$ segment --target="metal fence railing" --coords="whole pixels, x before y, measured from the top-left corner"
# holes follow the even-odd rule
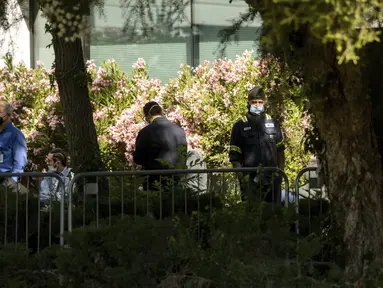
[[[328,200],[323,183],[322,178],[318,174],[318,167],[306,167],[299,171],[296,177],[295,182],[296,208],[297,215],[299,212],[299,203],[300,199],[307,200],[308,204],[307,206],[308,222],[308,233],[310,234],[312,231],[311,218],[313,213],[312,208],[312,201],[318,206],[318,211],[315,211],[314,214],[319,215],[324,215],[323,206],[324,202]],[[297,226],[296,231],[299,235],[299,220],[297,220]]]
[[[165,216],[172,216],[181,211],[187,215],[192,209],[199,210],[207,208],[208,213],[212,213],[216,197],[230,194],[239,201],[246,191],[252,188],[260,190],[267,188],[280,194],[272,193],[270,197],[281,198],[281,191],[280,186],[284,188],[285,194],[289,195],[289,185],[287,176],[283,171],[277,168],[240,168],[177,170],[170,170],[94,172],[79,173],[72,179],[68,186],[68,231],[72,231],[75,222],[77,227],[85,226],[92,222],[98,227],[101,218],[107,218],[110,225],[113,217],[118,215],[122,217],[126,214],[135,215],[151,213],[161,219]],[[73,203],[78,208],[82,209],[81,215],[73,215]],[[243,177],[241,182],[237,181],[240,172]],[[264,193],[258,193],[257,197],[263,197]],[[279,200],[270,198],[270,202]],[[288,205],[289,200],[284,203]]]
[[[309,265],[320,266],[329,266],[329,254],[333,248],[326,244],[331,242],[331,230],[333,226],[333,221],[329,213],[330,207],[330,203],[322,177],[318,173],[318,167],[307,167],[301,170],[300,170],[295,179],[295,191],[296,201],[295,206],[297,217],[295,228],[298,236],[306,236],[317,237],[321,243],[320,252],[315,258],[310,261]]]
[[[64,245],[63,235],[67,224],[69,233],[74,227],[83,227],[93,222],[98,227],[101,220],[112,225],[112,220],[129,214],[134,216],[151,213],[160,219],[164,217],[171,217],[180,212],[188,215],[194,210],[203,210],[211,214],[214,207],[225,196],[230,195],[239,202],[244,193],[244,185],[239,183],[238,178],[239,173],[250,176],[257,171],[257,182],[251,177],[243,181],[247,185],[251,184],[260,191],[265,186],[274,191],[276,185],[285,206],[290,204],[295,205],[297,217],[295,228],[297,235],[308,235],[314,233],[326,233],[326,225],[322,224],[328,220],[329,202],[326,195],[324,186],[316,174],[317,167],[308,167],[301,170],[296,177],[294,191],[290,192],[288,178],[284,172],[276,168],[239,168],[180,170],[89,172],[76,174],[69,184],[65,196],[57,200],[50,196],[48,202],[40,201],[40,184],[43,179],[51,178],[57,180],[56,193],[66,185],[63,180],[57,173],[28,172],[24,173],[1,173],[0,181],[10,177],[18,177],[14,187],[7,185],[0,185],[0,214],[3,221],[0,225],[0,244],[21,243],[38,251],[43,247],[50,246],[54,243]],[[272,173],[273,181],[266,181],[268,173]],[[255,193],[257,197],[262,197],[262,193]],[[22,187],[26,188],[29,193],[24,193]],[[278,183],[273,179],[280,179]]]
[[[281,169],[267,168],[237,168],[179,170],[90,172],[77,173],[68,184],[56,173],[29,172],[23,173],[1,173],[0,184],[0,244],[25,244],[25,248],[38,251],[55,243],[64,246],[64,235],[66,224],[68,232],[92,224],[98,227],[102,223],[111,225],[126,215],[136,216],[150,214],[159,219],[173,217],[179,213],[186,215],[199,211],[211,216],[215,208],[221,207],[223,201],[227,205],[232,205],[227,200],[238,202],[250,195],[264,201],[265,192],[276,191],[267,194],[272,196],[267,202],[282,203],[287,207],[293,205],[297,217],[293,231],[297,234],[298,238],[313,235],[325,243],[331,236],[329,231],[333,221],[329,216],[330,202],[326,195],[325,187],[317,173],[317,167],[308,167],[301,170],[295,179],[294,191],[290,191],[288,177]],[[41,200],[41,181],[48,178],[56,181],[55,189],[47,200]],[[329,265],[329,246],[323,245],[319,254],[310,261],[309,265]],[[14,185],[7,185],[4,180],[11,177],[18,178]],[[61,193],[66,196],[58,199],[53,196]]]
[[[59,195],[64,188],[64,181],[57,173],[28,172],[24,173],[1,173],[0,184],[0,213],[3,217],[0,216],[0,229],[2,230],[0,234],[0,242],[4,244],[8,244],[12,243],[17,244],[25,244],[26,248],[39,252],[41,248],[51,246],[54,242],[64,246],[65,210],[64,196],[57,202],[53,197],[49,197],[47,201],[41,201],[40,184],[45,179],[55,179],[55,191],[48,191],[52,195]],[[59,238],[52,239],[55,235],[59,235]]]

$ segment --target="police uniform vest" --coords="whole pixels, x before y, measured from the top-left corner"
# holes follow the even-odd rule
[[[253,125],[248,116],[244,116],[241,120],[241,129],[244,142],[244,147],[241,148],[243,155],[243,167],[258,167],[260,164],[264,167],[277,167],[277,138],[279,126],[278,127],[268,114],[264,114],[262,119],[259,120],[259,125]]]

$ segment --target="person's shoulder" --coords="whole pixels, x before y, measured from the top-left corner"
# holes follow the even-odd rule
[[[25,139],[25,137],[24,133],[11,122],[9,126],[10,130],[11,128],[12,134],[14,134],[15,136],[19,136]]]
[[[156,118],[152,121],[146,126],[141,130],[144,130],[145,128],[145,131],[155,130],[160,127],[169,127],[167,126],[171,125],[170,121],[163,116],[161,116]]]
[[[175,123],[172,123],[174,128],[181,132],[185,132],[185,129],[181,126]]]
[[[147,125],[141,129],[138,133],[138,135],[142,135],[146,134],[151,130],[153,126],[150,126],[153,124],[149,123],[151,124]]]
[[[280,121],[276,118],[272,116],[269,114],[265,113],[265,120],[269,122],[271,122],[279,126],[280,126]]]
[[[153,132],[152,133],[153,129],[149,128],[150,124],[146,126],[139,130],[136,136],[136,141],[146,141],[151,138],[150,136]]]
[[[185,129],[179,124],[172,122],[167,119],[168,123],[169,123],[170,127],[176,131],[180,132],[181,133],[185,133]]]
[[[199,158],[203,158],[203,153],[200,149],[196,148],[194,148],[188,147],[188,153],[190,153],[190,154]]]
[[[247,123],[248,121],[246,116],[245,115],[243,116],[236,120],[236,121],[233,125],[233,127],[240,127]]]
[[[183,129],[183,126],[182,128],[181,124],[173,122],[168,119],[167,118],[165,124],[172,126],[174,128],[179,129]]]

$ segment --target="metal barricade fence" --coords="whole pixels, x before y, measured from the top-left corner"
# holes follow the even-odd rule
[[[181,192],[184,199],[183,212],[187,215],[189,208],[201,209],[201,198],[204,197],[210,214],[213,207],[213,196],[218,194],[223,195],[227,193],[237,194],[239,201],[241,192],[238,183],[236,173],[255,173],[271,172],[279,174],[284,184],[285,205],[295,201],[296,212],[299,217],[303,214],[307,216],[304,234],[311,234],[313,230],[313,215],[321,217],[329,204],[324,197],[324,188],[314,183],[317,167],[308,167],[301,170],[298,174],[295,181],[295,192],[290,194],[288,178],[284,172],[277,168],[263,167],[265,168],[238,168],[155,170],[149,171],[141,170],[137,171],[87,172],[76,174],[69,184],[66,197],[61,197],[60,201],[53,201],[51,197],[47,206],[56,208],[42,212],[42,201],[37,201],[40,197],[40,179],[49,178],[54,178],[58,180],[57,190],[66,187],[63,180],[57,173],[30,172],[20,173],[1,173],[3,178],[11,177],[26,178],[26,185],[28,190],[33,187],[31,179],[37,180],[34,193],[28,193],[24,195],[20,192],[21,182],[16,182],[19,188],[17,193],[9,194],[10,187],[3,186],[3,195],[0,204],[3,208],[4,221],[3,225],[2,242],[6,244],[11,242],[19,243],[24,241],[28,249],[30,240],[26,235],[35,233],[36,239],[35,248],[38,252],[41,247],[41,224],[46,225],[42,218],[47,217],[48,242],[44,241],[43,246],[51,246],[53,233],[52,226],[52,212],[59,212],[59,223],[60,245],[64,245],[65,217],[65,205],[68,204],[68,231],[72,231],[73,225],[73,197],[75,188],[81,179],[94,178],[94,182],[84,182],[81,196],[83,204],[87,202],[87,196],[94,196],[96,203],[95,212],[96,216],[95,223],[99,226],[99,202],[101,193],[107,203],[103,203],[103,208],[107,208],[107,213],[103,212],[111,225],[111,216],[128,214],[137,215],[139,203],[139,199],[144,201],[146,213],[152,212],[150,208],[151,193],[146,192],[151,189],[149,178],[157,176],[160,183],[157,192],[159,202],[158,217],[162,219],[162,215],[175,216],[175,206],[176,194]],[[20,236],[20,203],[24,204],[25,210],[25,220],[22,224],[25,228],[24,238]],[[33,213],[32,205],[37,211],[37,226],[33,232],[29,226],[31,212]],[[163,207],[166,192],[171,194],[171,211],[163,211],[170,207]],[[102,178],[108,178],[107,193],[98,190]],[[9,215],[9,195],[14,195],[14,215]],[[195,207],[188,207],[188,195],[194,195]],[[296,234],[302,234],[300,223],[302,218],[298,217],[296,224]],[[302,199],[307,202],[307,211],[300,211],[299,207]],[[84,204],[82,213],[82,228],[86,223],[86,209]],[[308,178],[305,185],[301,185],[301,177],[308,173]],[[293,201],[287,201],[293,193]],[[119,210],[117,208],[115,199],[119,202]],[[114,184],[112,178],[118,178]],[[130,205],[124,205],[130,200]],[[126,182],[127,176],[131,180]],[[53,204],[60,204],[58,208]],[[205,180],[201,176],[206,175]],[[190,175],[194,175],[192,180]],[[262,185],[261,181],[257,184]],[[13,234],[13,238],[9,235]]]
[[[0,236],[2,244],[8,244],[13,242],[14,244],[25,243],[26,249],[31,249],[37,252],[42,248],[52,245],[52,235],[60,234],[60,238],[59,242],[61,246],[65,245],[63,236],[65,225],[65,197],[61,197],[60,201],[54,201],[50,196],[48,204],[45,210],[40,199],[40,183],[45,179],[52,178],[57,180],[56,191],[50,191],[57,195],[66,189],[63,179],[56,173],[31,172],[18,173],[1,173],[2,184],[0,184],[0,190],[2,190],[0,197],[0,209],[4,209],[0,213],[3,214],[3,222],[0,228],[3,230]],[[17,181],[10,180],[17,177]],[[53,224],[58,220],[57,226]]]
[[[211,214],[213,210],[213,199],[217,194],[222,195],[229,193],[235,194],[240,201],[241,188],[237,180],[237,173],[248,175],[256,172],[258,176],[253,179],[246,178],[245,182],[260,187],[264,185],[261,174],[272,174],[271,189],[274,190],[275,183],[274,179],[279,178],[284,185],[285,194],[289,196],[289,185],[287,176],[283,171],[277,168],[263,167],[265,168],[231,168],[209,169],[180,169],[158,170],[114,171],[85,172],[76,174],[68,186],[68,232],[72,231],[74,225],[73,204],[82,209],[82,215],[75,215],[76,221],[82,221],[80,226],[77,222],[75,227],[84,227],[92,222],[98,227],[100,219],[108,219],[108,224],[112,225],[112,217],[128,215],[155,213],[157,217],[161,219],[165,216],[175,216],[176,212],[190,213],[194,209],[198,211],[204,208]],[[86,211],[95,214],[90,220]],[[153,196],[157,206],[153,208]],[[87,210],[87,202],[93,205]],[[288,205],[289,200],[284,203]],[[175,206],[177,202],[180,207]],[[105,187],[106,191],[102,191]]]
[[[238,173],[258,176],[246,180],[247,185],[251,184],[262,188],[262,173],[271,173],[273,176],[270,187],[274,191],[274,177],[278,176],[281,180],[281,195],[284,190],[285,206],[294,203],[297,216],[295,230],[298,237],[314,234],[325,239],[327,231],[324,223],[330,204],[325,195],[324,185],[316,174],[318,167],[306,167],[299,172],[295,179],[294,193],[290,193],[288,178],[284,172],[277,168],[265,167],[263,168],[230,168],[208,169],[192,169],[121,171],[106,171],[77,173],[69,183],[66,193],[64,180],[57,173],[28,172],[22,173],[1,173],[1,178],[18,177],[15,187],[1,185],[3,192],[0,196],[0,215],[3,214],[4,223],[0,223],[0,240],[3,244],[16,243],[24,243],[27,249],[34,248],[38,253],[42,248],[53,245],[52,237],[58,234],[55,230],[59,227],[59,244],[64,247],[65,215],[66,207],[68,214],[67,218],[68,232],[72,231],[74,227],[83,227],[93,222],[98,228],[101,219],[111,226],[113,217],[123,217],[127,215],[136,216],[142,214],[155,213],[157,218],[174,217],[179,211],[185,214],[205,209],[210,216],[213,212],[215,197],[219,195],[233,194],[239,202],[244,188],[238,183]],[[63,197],[58,201],[54,201],[49,197],[49,209],[42,212],[42,203],[40,199],[40,179],[53,178],[57,180],[56,193],[61,189]],[[324,250],[322,246],[320,255],[311,261],[310,265],[329,265]],[[25,182],[28,193],[22,194],[21,180]],[[73,215],[73,209],[81,210],[81,215]],[[87,210],[87,201],[94,206]],[[302,178],[308,174],[308,176],[302,185]],[[89,211],[94,214],[87,218]],[[36,222],[35,228],[29,225]],[[80,220],[74,225],[74,219]],[[60,224],[54,224],[58,219]],[[42,230],[48,230],[43,235]],[[289,195],[293,196],[292,202]],[[179,207],[175,205],[182,203]]]
[[[324,247],[330,236],[328,234],[332,224],[332,219],[329,215],[330,202],[327,196],[325,187],[321,175],[318,174],[318,167],[307,167],[301,170],[300,170],[295,179],[295,187],[296,205],[295,205],[297,217],[295,228],[298,236],[308,236],[318,237],[320,240],[320,253],[315,258],[311,260],[309,264],[315,266],[329,266],[328,258]],[[298,238],[298,248],[299,246],[299,237]]]

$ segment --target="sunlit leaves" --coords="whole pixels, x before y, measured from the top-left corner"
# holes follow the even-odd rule
[[[338,62],[342,63],[351,61],[355,63],[359,60],[359,50],[367,44],[378,40],[379,32],[376,28],[379,26],[383,18],[383,0],[298,0],[294,1],[286,0],[245,0],[251,7],[260,13],[266,26],[270,28],[270,32],[266,37],[270,38],[268,42],[281,39],[281,35],[286,33],[286,29],[297,28],[304,26],[308,26],[310,34],[321,40],[324,44],[329,43],[334,43],[338,53]]]

